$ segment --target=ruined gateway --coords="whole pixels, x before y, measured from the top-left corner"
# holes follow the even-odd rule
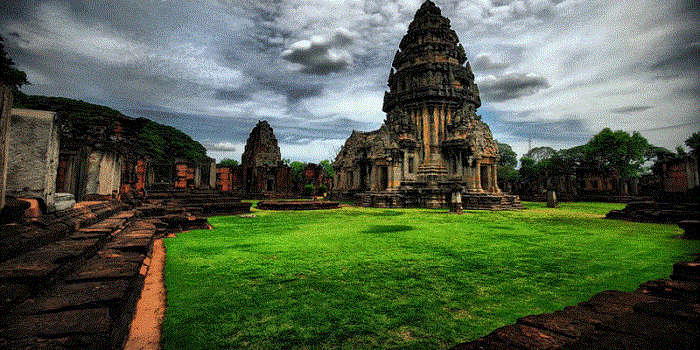
[[[450,23],[433,2],[428,0],[418,10],[406,34],[401,41],[389,74],[388,84],[390,91],[385,93],[383,110],[388,115],[380,129],[372,132],[353,131],[337,156],[334,165],[336,171],[335,192],[339,197],[352,198],[365,206],[386,207],[412,207],[443,208],[449,205],[453,193],[461,192],[464,209],[501,209],[522,208],[517,196],[502,194],[497,184],[498,147],[489,128],[475,112],[481,104],[478,88],[464,49]]]

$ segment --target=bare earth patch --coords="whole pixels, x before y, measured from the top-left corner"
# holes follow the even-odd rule
[[[165,263],[165,250],[163,239],[156,239],[153,244],[153,251],[149,269],[146,275],[143,291],[137,305],[135,314],[131,324],[130,334],[124,349],[128,350],[133,349],[137,349],[156,350],[160,349],[160,344],[163,320],[166,308],[166,293],[163,275],[163,271]]]

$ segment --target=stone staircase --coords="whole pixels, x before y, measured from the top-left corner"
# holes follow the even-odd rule
[[[0,265],[0,349],[55,348],[117,349],[122,347],[128,332],[134,308],[140,295],[154,236],[164,230],[165,224],[155,219],[141,218],[138,210],[128,210],[116,201],[89,204],[43,217],[41,222],[0,226],[3,241],[12,248],[3,254]]]

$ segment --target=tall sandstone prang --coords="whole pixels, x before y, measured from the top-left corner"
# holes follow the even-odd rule
[[[385,93],[383,110],[388,116],[379,130],[368,132],[353,131],[333,163],[336,170],[335,191],[339,197],[351,197],[367,206],[447,208],[454,192],[461,191],[464,209],[506,209],[521,208],[518,197],[502,194],[497,184],[498,147],[489,128],[475,112],[481,105],[478,88],[464,49],[450,23],[432,1],[426,1],[417,12],[406,34],[401,41],[390,71],[388,81],[389,91]]]
[[[243,177],[244,193],[251,195],[258,195],[265,194],[269,196],[289,194],[291,187],[291,169],[283,163],[279,146],[273,130],[267,121],[259,121],[257,125],[252,130],[247,141],[242,158]]]

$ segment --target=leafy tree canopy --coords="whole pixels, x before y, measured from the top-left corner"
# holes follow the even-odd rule
[[[239,165],[239,162],[236,160],[228,158],[221,160],[218,165],[228,167],[234,167]]]
[[[23,85],[29,84],[27,78],[26,73],[15,68],[12,59],[8,57],[7,52],[5,51],[3,43],[4,39],[0,35],[0,82],[11,87],[16,91]]]
[[[335,175],[335,170],[332,165],[331,161],[327,160],[322,160],[319,164],[324,170],[326,176],[333,178]]]
[[[536,162],[540,162],[544,160],[548,159],[553,156],[557,152],[553,148],[545,146],[541,147],[537,147],[533,148],[523,156],[532,159]]]
[[[511,146],[507,144],[497,142],[500,157],[499,164],[499,169],[507,167],[514,168],[516,167],[518,162],[517,159],[517,154],[513,151]]]
[[[291,173],[293,181],[297,182],[301,182],[303,179],[303,173],[306,167],[306,164],[302,162],[298,161],[292,161],[289,165],[291,169]]]
[[[58,97],[30,96],[18,92],[13,103],[14,107],[52,111],[57,113],[60,120],[75,129],[91,124],[108,125],[119,119],[128,119],[139,125],[136,134],[139,153],[143,153],[157,163],[168,163],[177,158],[186,159],[192,161],[203,161],[207,159],[205,147],[178,129],[157,123],[144,118],[135,119],[127,117],[118,111],[105,106],[97,105],[78,100]]]
[[[623,178],[628,178],[637,177],[640,175],[646,154],[650,146],[648,142],[639,132],[635,132],[631,135],[625,131],[619,130],[614,132],[607,127],[591,139],[584,147],[585,158],[595,166],[604,171],[609,171],[614,170]]]
[[[693,154],[697,154],[697,153],[700,148],[700,132],[694,132],[685,142],[686,146],[687,146],[691,149],[691,153]]]

